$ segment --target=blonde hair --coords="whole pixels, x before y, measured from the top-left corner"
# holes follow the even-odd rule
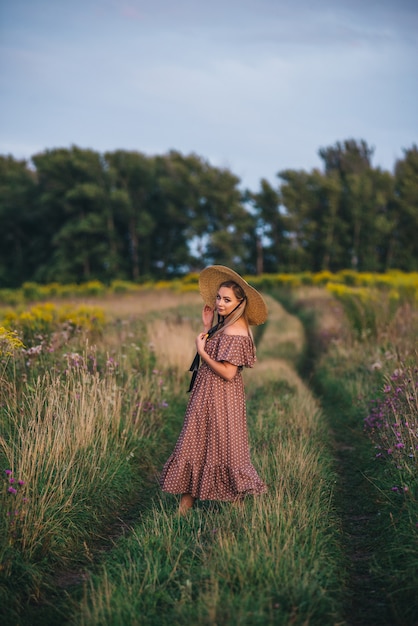
[[[250,337],[253,341],[253,335],[248,320],[246,312],[247,301],[247,297],[243,288],[239,284],[232,280],[228,280],[223,282],[219,285],[218,290],[222,287],[231,288],[235,296],[242,304],[228,316],[225,322],[212,336],[216,336],[225,330],[225,328],[235,323],[239,319],[243,317]]]

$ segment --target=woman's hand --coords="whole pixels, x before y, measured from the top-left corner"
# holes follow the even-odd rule
[[[203,332],[198,335],[195,340],[197,351],[203,361],[205,361],[214,372],[226,380],[229,381],[233,379],[237,373],[238,367],[230,362],[224,361],[217,361],[211,358],[205,350],[205,345],[208,337],[207,333]]]
[[[209,305],[205,305],[202,312],[202,319],[205,330],[209,330],[213,325],[214,311]]]
[[[201,333],[197,336],[195,341],[198,354],[201,355],[205,352],[205,346],[207,338],[207,333],[203,332],[204,333]]]

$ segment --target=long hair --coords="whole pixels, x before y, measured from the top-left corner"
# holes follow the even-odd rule
[[[242,317],[244,318],[249,335],[253,341],[252,332],[248,322],[246,311],[247,302],[247,298],[245,292],[239,284],[232,280],[228,280],[221,283],[218,288],[224,287],[231,288],[235,296],[240,302],[240,306],[227,317],[225,321],[221,326],[214,334],[214,336],[224,331],[225,328],[231,325],[235,322]]]

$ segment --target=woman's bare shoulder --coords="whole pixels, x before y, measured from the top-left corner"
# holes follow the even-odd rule
[[[231,325],[226,327],[223,331],[225,335],[240,336],[248,337],[250,336],[247,328],[245,324],[235,323]]]

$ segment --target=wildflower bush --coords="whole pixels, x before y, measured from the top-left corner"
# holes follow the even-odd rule
[[[94,296],[103,295],[107,290],[106,286],[98,280],[95,280],[84,283],[80,285],[74,284],[61,285],[60,283],[51,283],[46,285],[42,285],[32,282],[27,282],[23,284],[21,288],[24,300],[29,301],[40,301],[48,299],[52,297],[69,297],[77,295],[84,296]]]
[[[75,332],[99,333],[103,330],[105,322],[104,311],[99,307],[88,305],[81,305],[77,306],[67,305],[58,306],[52,303],[41,303],[31,307],[30,309],[19,312],[18,310],[9,310],[3,314],[1,322],[5,328],[16,333],[27,346],[31,347],[41,342],[50,343],[53,337],[57,338],[57,332],[66,331],[63,339],[68,340]]]
[[[16,354],[21,354],[24,349],[24,345],[15,331],[8,330],[2,326],[0,326],[0,404],[2,395],[7,395],[10,391],[10,382],[7,376],[7,371],[10,365],[14,366],[14,358]]]
[[[115,280],[111,282],[109,292],[118,294],[127,293],[134,293],[140,291],[140,285],[136,284],[129,281]]]
[[[393,287],[387,290],[382,290],[375,287],[351,287],[341,284],[329,283],[326,288],[342,305],[349,322],[352,331],[357,339],[368,340],[382,340],[388,332],[400,308],[409,302],[409,292],[405,293],[402,289]]]
[[[21,536],[21,526],[24,521],[29,504],[28,503],[27,491],[25,481],[21,477],[16,478],[11,469],[5,469],[3,473],[2,487],[0,493],[0,509],[3,513],[0,517],[0,532],[3,537],[7,537],[9,546],[13,548]],[[5,561],[2,561],[2,570],[6,567]]]
[[[25,282],[20,289],[0,289],[0,303],[12,305],[18,305],[23,303],[44,302],[53,299],[61,299],[83,297],[95,297],[115,293],[120,293],[137,290],[141,287],[132,282],[115,280],[108,286],[97,280],[80,284],[72,283],[63,284],[57,283],[40,284],[32,282]]]
[[[418,292],[418,272],[407,273],[395,270],[384,273],[357,272],[353,270],[345,270],[335,273],[326,270],[318,272],[264,274],[257,276],[249,275],[245,277],[248,282],[261,289],[269,290],[274,288],[293,289],[303,286],[316,286],[339,285],[355,288],[374,288],[381,292],[393,290],[403,300],[416,301]],[[157,289],[161,290],[168,289],[180,292],[198,291],[199,273],[192,272],[180,278],[156,281],[148,280],[138,283],[122,280],[114,280],[108,286],[97,280],[79,284],[67,284],[51,283],[43,285],[32,282],[24,283],[20,289],[0,289],[0,304],[6,304],[14,306],[27,302],[43,302],[53,299],[78,298],[107,296],[117,293],[138,293],[149,290]]]
[[[366,432],[374,444],[377,451],[376,457],[386,459],[395,464],[397,469],[405,469],[412,475],[418,478],[418,368],[416,364],[395,369],[390,376],[386,376],[384,387],[384,396],[371,402],[370,411],[364,422]]]
[[[18,336],[16,331],[6,329],[2,326],[0,326],[0,358],[5,357],[11,357],[17,351],[24,348],[24,344]]]

